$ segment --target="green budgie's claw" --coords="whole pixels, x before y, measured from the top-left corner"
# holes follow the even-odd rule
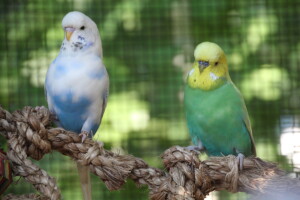
[[[187,150],[197,152],[195,153],[200,154],[202,150],[203,152],[204,150],[204,148],[201,148],[197,146],[192,146],[194,145],[190,146],[187,146],[186,148]]]
[[[242,171],[243,169],[244,164],[244,160],[245,156],[241,153],[238,153],[237,157],[238,167],[239,165],[239,170]]]

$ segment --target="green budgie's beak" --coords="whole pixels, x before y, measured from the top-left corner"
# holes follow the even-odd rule
[[[209,66],[209,62],[207,61],[199,60],[201,61],[198,61],[199,69],[201,73],[205,68],[207,68]]]

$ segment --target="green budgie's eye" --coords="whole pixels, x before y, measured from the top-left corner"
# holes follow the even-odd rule
[[[218,62],[215,62],[215,66],[218,65]]]

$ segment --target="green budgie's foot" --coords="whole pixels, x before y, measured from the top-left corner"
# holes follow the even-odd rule
[[[205,149],[201,141],[199,139],[198,142],[197,146],[192,146],[194,145],[186,147],[187,150],[196,152],[197,154],[201,154],[200,153],[205,151]]]
[[[240,172],[241,171],[243,170],[244,163],[244,159],[245,157],[242,153],[238,153],[237,157],[236,157],[238,164]]]
[[[186,147],[186,149],[190,150],[188,151],[193,151],[197,153],[197,154],[201,154],[200,153],[205,151],[204,145],[203,147],[201,140],[200,142],[200,140],[198,140],[198,145],[196,146],[192,146],[194,145]]]
[[[195,146],[188,146],[184,148],[188,149],[186,150],[197,152],[195,153],[199,154],[205,150],[203,147]]]

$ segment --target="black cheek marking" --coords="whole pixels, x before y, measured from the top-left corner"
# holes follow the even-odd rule
[[[62,45],[60,49],[63,50],[67,49],[65,47],[65,43],[62,43]]]

